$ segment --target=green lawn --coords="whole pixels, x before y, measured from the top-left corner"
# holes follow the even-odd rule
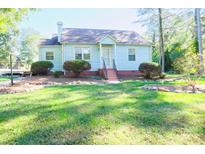
[[[0,144],[205,144],[205,94],[185,94],[150,91],[145,91],[138,88],[144,82],[125,82],[120,84],[100,85],[81,85],[49,87],[29,93],[23,94],[9,94],[0,96]]]
[[[0,82],[7,81],[11,78],[5,77],[0,77]]]

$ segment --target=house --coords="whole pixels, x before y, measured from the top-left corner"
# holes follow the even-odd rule
[[[111,80],[115,80],[118,75],[129,75],[138,73],[138,66],[143,62],[150,62],[152,59],[152,55],[151,44],[147,41],[135,31],[116,30],[94,29],[70,28],[63,28],[63,23],[58,21],[57,26],[57,34],[54,34],[52,38],[48,39],[43,39],[40,44],[39,49],[39,60],[48,60],[53,62],[54,66],[53,71],[63,71],[63,63],[68,60],[82,59],[90,62],[91,66],[91,70],[85,72],[81,75],[102,75],[107,78]],[[71,72],[63,72],[67,75],[71,74]]]

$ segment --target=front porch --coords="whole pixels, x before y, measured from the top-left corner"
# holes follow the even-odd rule
[[[112,64],[116,62],[116,44],[115,40],[111,37],[110,36],[106,36],[106,37],[102,39],[99,43],[100,63],[100,69],[103,69],[105,67],[111,69],[117,69],[115,68],[116,64]]]
[[[99,43],[100,61],[100,65],[99,74],[104,77],[104,78],[108,80],[117,81],[119,80],[117,75],[116,58],[116,44],[115,40],[111,37],[110,36],[106,36],[106,37],[102,39]]]

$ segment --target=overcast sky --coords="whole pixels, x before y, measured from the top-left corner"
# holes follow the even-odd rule
[[[19,25],[20,29],[24,29],[31,28],[37,31],[41,34],[46,36],[50,38],[51,34],[56,33],[57,29],[56,25],[57,21],[62,21],[63,23],[63,27],[70,28],[85,28],[108,29],[130,30],[134,30],[141,34],[145,31],[145,28],[132,22],[137,19],[136,10],[137,9],[42,9],[36,12],[30,12],[28,16],[28,19],[25,20]]]

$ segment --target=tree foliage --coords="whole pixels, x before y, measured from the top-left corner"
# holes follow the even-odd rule
[[[39,41],[41,37],[39,33],[31,29],[26,29],[28,30],[23,30],[22,33],[22,37],[20,39],[21,43],[20,44],[20,56],[19,54],[20,59],[24,62],[29,66],[35,61],[37,60],[38,56],[38,47]]]
[[[29,9],[23,8],[18,9],[14,8],[1,8],[0,11],[0,33],[5,33],[7,32],[11,29],[17,29],[17,25],[19,21],[20,22],[23,18],[24,17],[28,14]]]
[[[179,72],[184,74],[185,76],[185,80],[186,80],[188,85],[192,87],[193,92],[197,91],[196,90],[196,87],[195,89],[197,79],[200,77],[199,68],[200,68],[199,55],[190,51],[186,51],[188,52],[184,52],[184,55],[176,59],[173,65],[175,69],[179,71]]]
[[[17,24],[28,14],[29,10],[36,10],[34,9],[25,9],[7,8],[1,8],[0,11],[0,64],[7,65],[8,65],[8,57],[11,52],[13,52],[13,54],[15,54],[18,47],[17,38],[19,33]]]
[[[173,64],[177,58],[182,56],[184,55],[186,51],[190,51],[194,53],[198,53],[198,43],[196,40],[195,22],[194,17],[194,9],[162,9],[162,21],[163,27],[162,27],[164,43],[165,70],[165,72],[174,71],[175,71]],[[160,59],[160,47],[158,42],[160,37],[159,36],[160,34],[158,29],[159,25],[157,13],[157,9],[138,9],[137,11],[138,17],[136,23],[140,24],[146,27],[146,31],[145,35],[153,42],[153,61],[159,63]],[[202,31],[204,31],[205,33],[205,27],[202,26],[205,25],[205,15],[204,17],[205,10],[201,9]]]

